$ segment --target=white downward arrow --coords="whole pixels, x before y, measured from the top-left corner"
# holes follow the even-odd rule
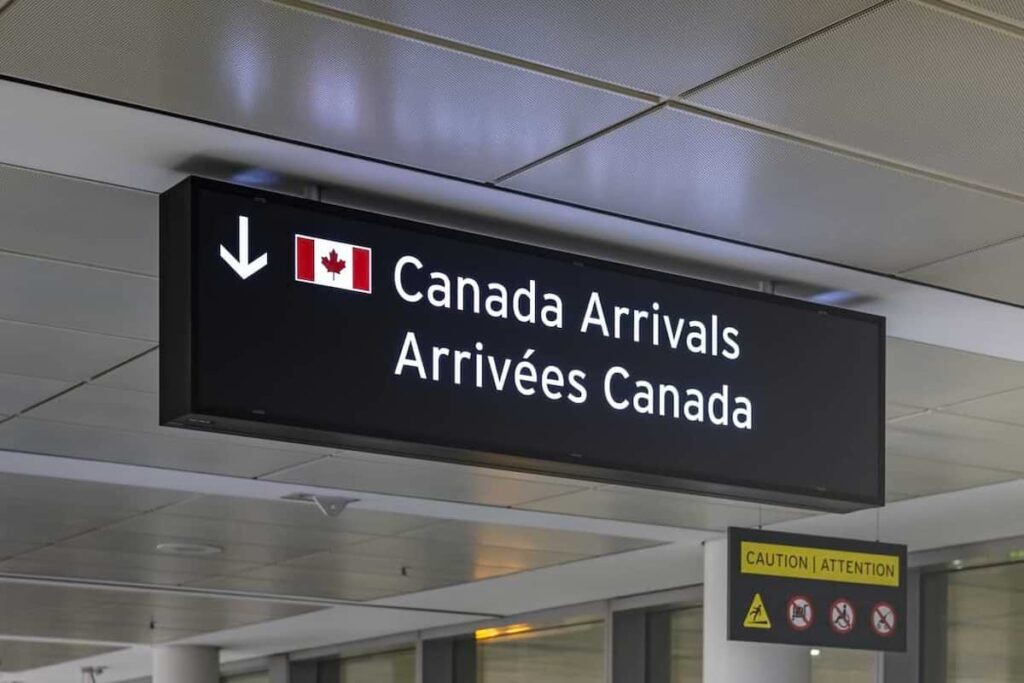
[[[239,256],[237,260],[224,245],[220,245],[220,256],[236,273],[242,280],[246,279],[266,266],[269,260],[266,252],[253,261],[249,262],[248,218],[244,216],[239,216]]]

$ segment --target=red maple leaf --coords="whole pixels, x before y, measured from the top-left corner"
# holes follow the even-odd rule
[[[338,258],[337,252],[333,249],[329,252],[329,256],[321,257],[322,264],[328,272],[332,274],[332,279],[346,267],[346,262],[343,260]]]

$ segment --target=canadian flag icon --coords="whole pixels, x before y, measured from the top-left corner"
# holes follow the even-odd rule
[[[367,293],[371,292],[371,270],[372,252],[370,248],[301,235],[295,235],[295,279],[299,281],[347,290]]]

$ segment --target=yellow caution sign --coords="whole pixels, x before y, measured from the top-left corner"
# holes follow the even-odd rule
[[[900,556],[879,554],[746,541],[741,541],[740,569],[742,573],[776,577],[818,580],[878,586],[900,587]]]
[[[745,619],[743,623],[744,627],[750,629],[757,629],[770,630],[772,627],[768,613],[760,593],[756,593],[753,598]]]

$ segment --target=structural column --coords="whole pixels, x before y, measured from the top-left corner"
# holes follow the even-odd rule
[[[728,545],[725,538],[706,542],[704,553],[704,581],[703,682],[711,683],[810,683],[810,657],[808,648],[783,645],[768,645],[728,641]]]
[[[153,683],[220,683],[219,649],[214,647],[181,645],[183,646],[158,646],[153,649]]]

